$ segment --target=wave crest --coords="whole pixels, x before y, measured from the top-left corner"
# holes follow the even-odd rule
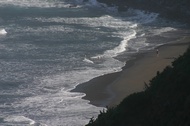
[[[7,33],[5,29],[0,29],[0,35],[6,35]]]
[[[106,56],[109,56],[114,57],[123,52],[126,51],[126,48],[128,44],[128,41],[132,39],[136,38],[136,31],[134,30],[132,31],[134,32],[126,37],[124,37],[124,40],[116,47],[112,50],[107,50],[105,53]]]

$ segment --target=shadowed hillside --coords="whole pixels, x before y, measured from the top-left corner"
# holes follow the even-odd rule
[[[161,16],[180,21],[188,23],[190,23],[190,1],[188,0],[97,0],[98,2],[105,3],[110,6],[118,6],[118,8],[120,11],[124,11],[128,9],[128,8],[132,8],[146,10],[152,12],[156,12],[160,14]]]
[[[113,108],[108,108],[108,110],[100,112],[99,117],[95,120],[92,118],[87,126],[189,126],[190,124],[190,47],[185,54],[177,59],[173,62],[171,67],[167,66],[162,73],[157,72],[157,76],[152,79],[149,84],[145,84],[145,91],[133,94],[127,97],[117,106]]]

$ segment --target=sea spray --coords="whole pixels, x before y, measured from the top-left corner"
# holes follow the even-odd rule
[[[0,29],[0,35],[6,35],[7,33],[5,29]]]

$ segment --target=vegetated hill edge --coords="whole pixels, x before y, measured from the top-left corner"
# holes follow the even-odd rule
[[[92,118],[87,126],[189,126],[190,124],[190,64],[190,47],[186,52],[172,63],[172,66],[167,66],[162,73],[157,72],[157,76],[152,79],[149,84],[145,84],[145,91],[139,92],[140,93],[135,93],[125,98],[119,105],[115,107],[109,108],[105,111],[101,111],[96,120]]]

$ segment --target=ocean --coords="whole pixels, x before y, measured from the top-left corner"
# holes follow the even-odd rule
[[[88,123],[91,117],[97,117],[99,111],[105,109],[91,105],[87,100],[81,99],[86,94],[74,92],[70,92],[77,85],[88,81],[93,78],[106,74],[120,71],[125,64],[125,61],[130,60],[134,54],[153,49],[158,46],[179,38],[181,35],[171,37],[171,34],[178,32],[178,28],[180,24],[161,18],[155,13],[150,13],[138,10],[130,9],[126,12],[118,13],[116,7],[108,7],[93,0],[86,2],[82,0],[5,0],[1,0],[0,3],[0,126],[24,126],[28,125],[37,126],[82,126]]]

